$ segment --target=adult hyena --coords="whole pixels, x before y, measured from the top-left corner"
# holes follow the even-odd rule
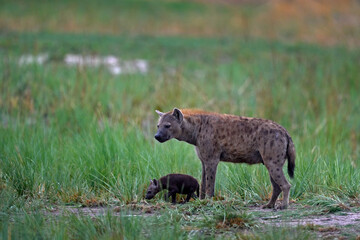
[[[202,163],[202,173],[200,198],[203,199],[205,194],[209,197],[214,196],[214,191],[216,172],[219,161],[253,164],[261,163],[265,165],[269,173],[273,189],[271,200],[262,208],[274,208],[276,200],[281,192],[283,192],[283,200],[279,208],[283,209],[287,208],[289,201],[289,193],[291,185],[286,179],[282,168],[287,158],[288,160],[288,172],[291,178],[294,174],[295,162],[295,148],[291,138],[285,128],[274,122],[269,120],[206,112],[197,110],[186,109],[180,110],[175,108],[170,112],[164,113],[156,111],[160,117],[158,124],[158,130],[155,137],[161,143],[171,139],[172,138],[189,143],[195,146],[197,154]]]

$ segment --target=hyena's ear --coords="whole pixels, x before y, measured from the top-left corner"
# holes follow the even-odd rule
[[[158,110],[155,110],[156,112],[160,117],[164,115],[164,113]]]
[[[183,120],[183,115],[181,111],[179,109],[175,108],[174,107],[172,115],[181,123]]]
[[[152,180],[152,181],[156,187],[158,185],[158,181],[155,179]]]

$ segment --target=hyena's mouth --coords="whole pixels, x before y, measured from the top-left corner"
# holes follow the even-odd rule
[[[170,138],[166,137],[156,134],[155,137],[155,139],[161,143],[162,143],[168,140]]]

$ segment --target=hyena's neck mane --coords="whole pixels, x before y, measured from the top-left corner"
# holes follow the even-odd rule
[[[188,116],[199,115],[208,115],[217,114],[215,113],[214,113],[206,111],[199,109],[181,109],[182,114],[183,112],[184,117]]]
[[[201,129],[202,117],[203,115],[207,115],[212,114],[212,113],[201,110],[195,109],[182,109],[181,112],[183,113],[184,119],[181,127],[182,129],[182,133],[178,140],[188,142],[189,144],[196,145],[197,139],[198,134]]]
[[[168,189],[169,183],[169,179],[168,175],[166,176],[161,177],[158,181],[159,183],[160,191],[166,189]]]

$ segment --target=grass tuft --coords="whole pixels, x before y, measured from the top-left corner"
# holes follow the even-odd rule
[[[317,206],[322,207],[324,212],[328,213],[332,213],[340,211],[349,210],[351,209],[338,197],[336,196],[329,197],[331,196],[318,195],[305,201],[307,203],[313,206]]]

